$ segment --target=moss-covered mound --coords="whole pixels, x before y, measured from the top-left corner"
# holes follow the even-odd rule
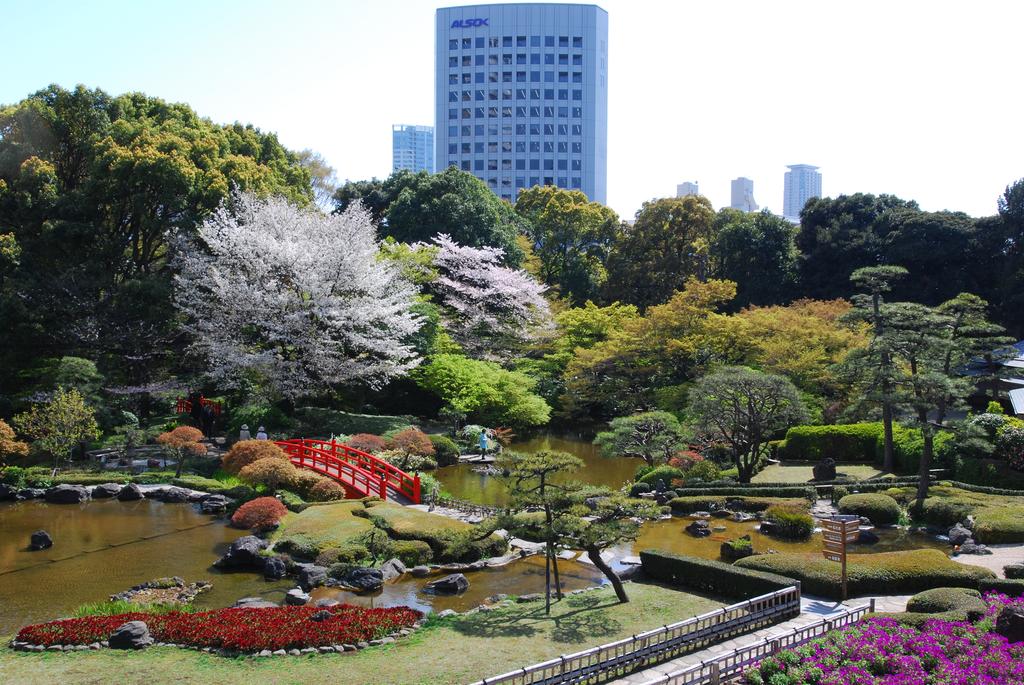
[[[274,550],[309,559],[320,559],[325,563],[364,563],[373,556],[379,561],[394,555],[413,565],[431,560],[443,562],[469,562],[502,554],[506,548],[506,542],[496,535],[477,541],[477,527],[467,523],[387,502],[369,499],[312,505],[299,513],[287,516],[274,537]],[[373,531],[384,531],[387,540],[382,534],[372,535]]]
[[[950,526],[965,519],[969,514],[975,518],[974,538],[979,542],[990,544],[1024,542],[1024,496],[997,495],[975,492],[949,486],[934,486],[929,489],[929,495],[925,500],[920,514],[915,513],[916,501],[910,502],[909,508],[922,522],[942,526]],[[913,493],[913,488],[901,489],[908,494]]]
[[[852,494],[841,498],[838,503],[838,509],[843,514],[850,514],[868,518],[876,526],[886,526],[898,523],[902,512],[901,507],[894,498],[886,494],[876,493],[868,493],[864,494]]]

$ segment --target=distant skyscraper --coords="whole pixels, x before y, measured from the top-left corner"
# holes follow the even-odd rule
[[[416,172],[423,170],[430,172],[434,172],[434,128],[430,126],[410,125],[393,125],[393,171],[407,169]]]
[[[758,206],[754,199],[753,190],[753,180],[744,177],[740,177],[731,181],[731,202],[730,207],[747,212],[753,212],[758,210]]]
[[[677,197],[684,197],[690,195],[699,195],[699,186],[697,182],[684,182],[677,185]]]
[[[784,190],[784,217],[794,222],[799,222],[800,212],[809,199],[821,196],[821,174],[817,171],[818,167],[804,164],[788,165],[789,170],[785,175]]]
[[[436,9],[435,67],[436,155],[438,169],[455,166],[480,178],[501,198],[513,202],[521,190],[542,184],[581,190],[593,201],[605,203],[607,180],[608,13],[594,4],[531,3],[481,4]]]

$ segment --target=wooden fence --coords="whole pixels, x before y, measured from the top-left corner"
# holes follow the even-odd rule
[[[829,632],[846,627],[858,621],[870,610],[870,606],[861,606],[840,614],[746,646],[724,655],[648,681],[643,685],[723,685],[738,680],[746,670],[752,668],[765,659],[784,650],[790,649],[822,636]]]
[[[780,590],[611,643],[564,656],[479,681],[472,685],[541,685],[599,683],[638,669],[674,658],[679,655],[799,615],[800,611],[800,589],[794,586]]]

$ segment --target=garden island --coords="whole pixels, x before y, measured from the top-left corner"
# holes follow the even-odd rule
[[[214,124],[186,106],[145,95],[49,87],[0,110],[0,653],[0,682],[160,682],[539,683],[1024,683],[1024,419],[1024,305],[1024,180],[1006,187],[993,217],[923,211],[911,200],[863,194],[809,200],[797,225],[767,212],[716,211],[702,195],[650,200],[629,223],[578,191],[536,184],[508,204],[467,170],[397,172],[387,179],[333,183],[323,161],[251,126]]]

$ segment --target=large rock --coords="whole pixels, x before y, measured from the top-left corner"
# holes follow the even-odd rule
[[[45,494],[45,498],[47,502],[60,504],[65,503],[81,503],[89,500],[89,491],[84,487],[79,485],[61,484],[47,490]]]
[[[812,467],[813,481],[825,481],[834,480],[837,474],[836,463],[832,458],[826,458]]]
[[[348,572],[341,581],[347,586],[361,592],[375,591],[379,589],[383,586],[384,581],[383,572],[379,569],[367,567],[357,567]]]
[[[143,499],[145,496],[141,488],[137,484],[129,483],[121,488],[117,495],[117,499],[120,501],[134,501]]]
[[[947,534],[951,545],[956,546],[961,545],[972,538],[973,533],[959,522],[950,528]]]
[[[410,572],[412,576],[417,578],[429,576],[432,570],[428,566],[424,565],[419,565],[412,568]]]
[[[381,564],[381,569],[385,582],[390,581],[395,579],[406,573],[407,569],[401,560],[393,558]]]
[[[45,490],[38,488],[23,488],[17,492],[16,500],[26,500],[38,499],[45,496]]]
[[[855,544],[869,545],[878,543],[880,539],[878,535],[868,530],[860,530]]]
[[[279,557],[272,557],[265,560],[263,571],[265,580],[277,580],[283,578],[287,575],[287,566],[284,560]]]
[[[430,582],[424,587],[424,591],[433,594],[438,594],[449,595],[460,594],[468,590],[470,584],[467,578],[461,573],[455,573]]]
[[[155,490],[151,495],[153,498],[165,503],[186,503],[190,501],[191,495],[190,491],[179,487],[168,487]]]
[[[265,561],[259,552],[268,546],[267,542],[255,536],[250,535],[239,538],[233,542],[225,554],[213,566],[223,569],[263,569]]]
[[[972,539],[969,539],[959,546],[958,554],[977,555],[991,555],[993,554],[992,550],[988,549],[986,545],[977,543]]]
[[[231,499],[223,495],[217,494],[204,496],[200,501],[200,509],[202,513],[214,515],[224,513],[227,507],[231,503]]]
[[[688,525],[685,529],[687,532],[696,537],[705,537],[710,536],[711,530],[708,521],[704,520],[695,520]]]
[[[310,599],[310,595],[303,591],[302,588],[293,588],[286,593],[285,599],[285,603],[290,606],[301,606],[307,604]]]
[[[327,578],[327,568],[313,564],[301,564],[297,576],[297,582],[304,590],[308,591],[318,586],[323,585]]]
[[[38,530],[31,534],[29,550],[34,551],[42,550],[52,547],[53,541],[50,535],[45,530]]]
[[[108,638],[108,644],[111,649],[141,649],[153,644],[153,640],[150,636],[147,624],[142,621],[130,621],[118,627]]]
[[[92,497],[95,499],[106,499],[116,497],[119,493],[121,489],[121,486],[115,483],[106,483],[95,486],[92,490]]]
[[[1011,643],[1024,642],[1024,607],[1020,606],[1009,605],[1003,608],[997,618],[994,631],[1003,636]]]
[[[17,497],[17,489],[3,483],[0,483],[0,501],[6,501],[15,500]]]

